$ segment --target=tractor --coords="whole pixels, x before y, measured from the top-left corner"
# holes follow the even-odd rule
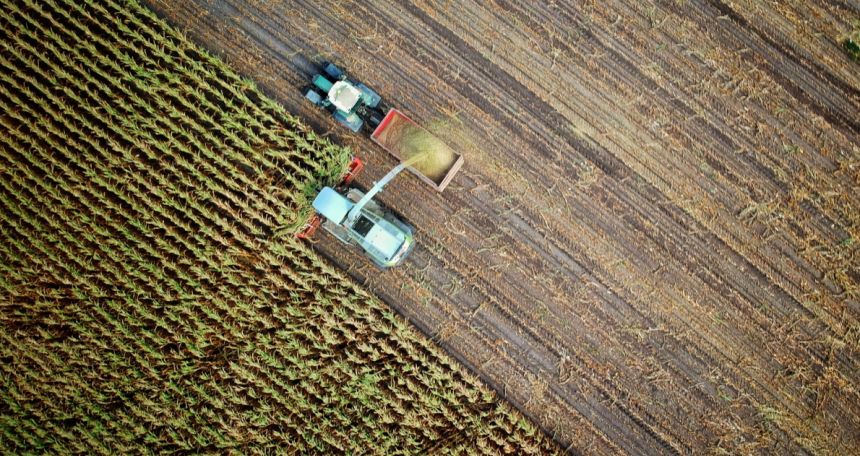
[[[350,79],[338,67],[331,63],[324,63],[322,72],[314,75],[311,81],[312,85],[305,93],[305,97],[314,104],[330,111],[336,120],[352,131],[358,133],[365,124],[373,131],[382,121],[385,114],[380,104],[381,98],[377,93],[361,83]]]

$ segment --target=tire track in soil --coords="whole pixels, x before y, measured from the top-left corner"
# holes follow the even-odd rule
[[[851,99],[855,100],[853,108],[857,107],[857,100],[860,100],[860,90],[847,84],[830,73],[822,70],[820,66],[803,59],[777,43],[756,27],[751,24],[729,5],[717,0],[708,2],[723,15],[728,17],[741,28],[751,31],[755,38],[764,42],[768,49],[758,53],[765,56],[775,51],[787,59],[799,69],[792,71],[783,71],[787,68],[773,65],[769,72],[786,90],[803,103],[811,106],[813,110],[841,129],[849,136],[860,135],[860,124],[856,117],[851,118],[851,112],[856,113],[856,109],[836,107],[838,100],[842,101]],[[814,97],[806,94],[808,88],[801,88],[791,80],[808,81],[813,78],[806,76],[814,73],[822,76],[829,85],[831,89],[835,88],[837,93],[834,98],[827,97],[831,90],[818,90]],[[784,76],[783,73],[793,74],[802,73],[794,77]],[[827,101],[827,106],[823,106],[818,102],[823,99]],[[706,7],[699,10],[705,12]],[[739,34],[730,34],[736,36]]]
[[[653,191],[655,189],[651,188],[653,189],[647,189],[645,190],[649,190]],[[636,205],[632,205],[632,207],[638,207]]]
[[[554,10],[555,16],[538,8],[505,4],[505,13],[469,10],[490,24],[532,24],[524,31],[538,30],[531,15],[540,16],[550,28],[572,24],[591,41],[555,40],[562,50],[575,55],[593,48],[611,55],[597,63],[603,71],[583,79],[575,70],[584,66],[564,55],[548,83],[534,85],[531,69],[516,69],[518,62],[477,50],[494,40],[454,26],[444,10],[421,4],[295,4],[290,8],[221,1],[155,8],[259,81],[292,111],[306,114],[313,125],[356,147],[371,165],[359,182],[365,186],[382,175],[394,161],[366,141],[347,135],[301,100],[298,91],[307,70],[300,57],[324,54],[344,63],[355,75],[424,120],[453,105],[463,110],[463,122],[485,146],[468,152],[466,165],[445,195],[431,195],[413,179],[395,181],[381,198],[418,226],[421,244],[407,267],[379,274],[354,253],[341,251],[332,239],[322,236],[317,246],[483,378],[533,416],[572,451],[607,454],[621,451],[656,454],[674,449],[688,454],[723,444],[719,423],[733,423],[745,438],[796,453],[803,430],[765,424],[755,408],[767,403],[786,408],[791,417],[815,412],[810,406],[783,402],[806,387],[803,382],[774,383],[761,366],[777,371],[810,358],[820,366],[825,347],[812,344],[775,346],[770,328],[789,323],[796,310],[807,311],[803,331],[811,340],[828,326],[798,298],[813,290],[789,267],[755,255],[742,243],[761,235],[761,223],[727,229],[673,198],[690,184],[705,189],[694,161],[685,156],[659,162],[635,152],[649,134],[572,136],[570,112],[586,111],[588,131],[597,132],[601,123],[623,126],[624,132],[648,132],[649,109],[624,110],[610,89],[601,93],[588,87],[615,88],[621,93],[645,90],[656,100],[655,107],[683,121],[671,139],[708,138],[714,150],[761,149],[762,138],[735,131],[736,122],[724,115],[733,100],[713,97],[696,101],[709,115],[701,116],[686,104],[692,94],[678,83],[697,79],[695,70],[668,85],[646,76],[643,55],[599,21],[586,22],[584,9]],[[791,170],[794,162],[760,153],[726,157],[716,153],[702,155],[710,167],[730,180],[718,184],[720,210],[736,216],[739,189],[748,194],[759,180],[777,192],[791,190],[774,165]],[[594,162],[596,179],[581,192],[556,189],[557,182],[566,182],[583,158]],[[836,371],[856,382],[856,358],[845,350],[835,352]],[[650,372],[636,363],[650,357],[657,361],[652,374],[668,376],[669,382],[655,387],[638,380]],[[857,407],[844,403],[835,412],[836,433],[858,417]],[[553,99],[544,86],[558,82],[581,91],[569,100]],[[613,9],[644,17],[644,7],[610,4],[600,14],[616,14]],[[735,327],[712,323],[710,313],[725,306]],[[838,236],[804,220],[795,221],[800,230]],[[678,308],[692,291],[701,295],[693,309]],[[857,229],[836,212],[825,215],[843,227]],[[560,297],[545,300],[547,318],[536,311],[536,297]],[[796,251],[797,238],[786,236],[784,251]],[[245,32],[229,43],[223,40],[238,25]],[[502,103],[493,92],[514,96],[513,103]],[[458,280],[474,284],[462,291],[451,285]],[[446,77],[449,64],[458,67],[458,77]],[[559,195],[567,208],[552,214]],[[800,62],[793,62],[804,75],[814,72]],[[582,294],[569,282],[587,281]],[[721,394],[735,395],[738,404],[726,403]],[[580,376],[571,383],[562,366]],[[666,56],[665,65],[688,65]],[[835,144],[858,144],[834,136]],[[486,240],[491,232],[503,233],[490,243]],[[838,129],[840,119],[823,117]],[[671,31],[658,30],[671,44]],[[806,263],[821,271],[820,260]],[[505,163],[518,163],[515,170],[505,169]],[[203,22],[192,22],[208,9]],[[744,393],[754,399],[741,405]],[[400,199],[394,194],[422,196]],[[730,31],[743,36],[742,26]],[[534,393],[543,381],[543,394]]]

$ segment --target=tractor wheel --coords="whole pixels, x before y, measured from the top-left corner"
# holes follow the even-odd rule
[[[324,72],[336,81],[342,79],[344,74],[342,70],[340,70],[337,66],[329,62],[324,64]]]
[[[374,110],[369,110],[369,113],[367,117],[367,124],[370,128],[372,132],[374,130],[377,128],[384,118],[384,114],[378,110],[372,109]]]
[[[305,97],[306,98],[310,101],[316,105],[320,105],[323,96],[316,91],[312,89],[311,89],[306,92]]]

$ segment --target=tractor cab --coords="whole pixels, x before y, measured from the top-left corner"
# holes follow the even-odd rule
[[[359,246],[381,269],[399,264],[406,256],[415,244],[411,227],[386,211],[374,201],[365,198],[365,193],[355,188],[350,188],[344,196],[331,187],[324,187],[313,202],[313,207],[324,219],[322,226],[343,242]]]
[[[384,117],[384,113],[380,105],[381,97],[375,92],[363,84],[347,78],[343,71],[333,64],[328,63],[323,66],[323,71],[313,76],[311,87],[307,89],[305,96],[309,101],[330,111],[339,122],[354,132],[359,132],[366,122],[371,130],[375,129]]]

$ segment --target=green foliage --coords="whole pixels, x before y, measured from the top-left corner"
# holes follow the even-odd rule
[[[845,38],[842,44],[844,49],[848,52],[849,56],[856,61],[860,62],[860,44],[858,44],[858,41],[852,38]]]
[[[842,40],[842,46],[843,48],[853,60],[860,62],[860,18],[853,21],[853,30],[849,35]]]

